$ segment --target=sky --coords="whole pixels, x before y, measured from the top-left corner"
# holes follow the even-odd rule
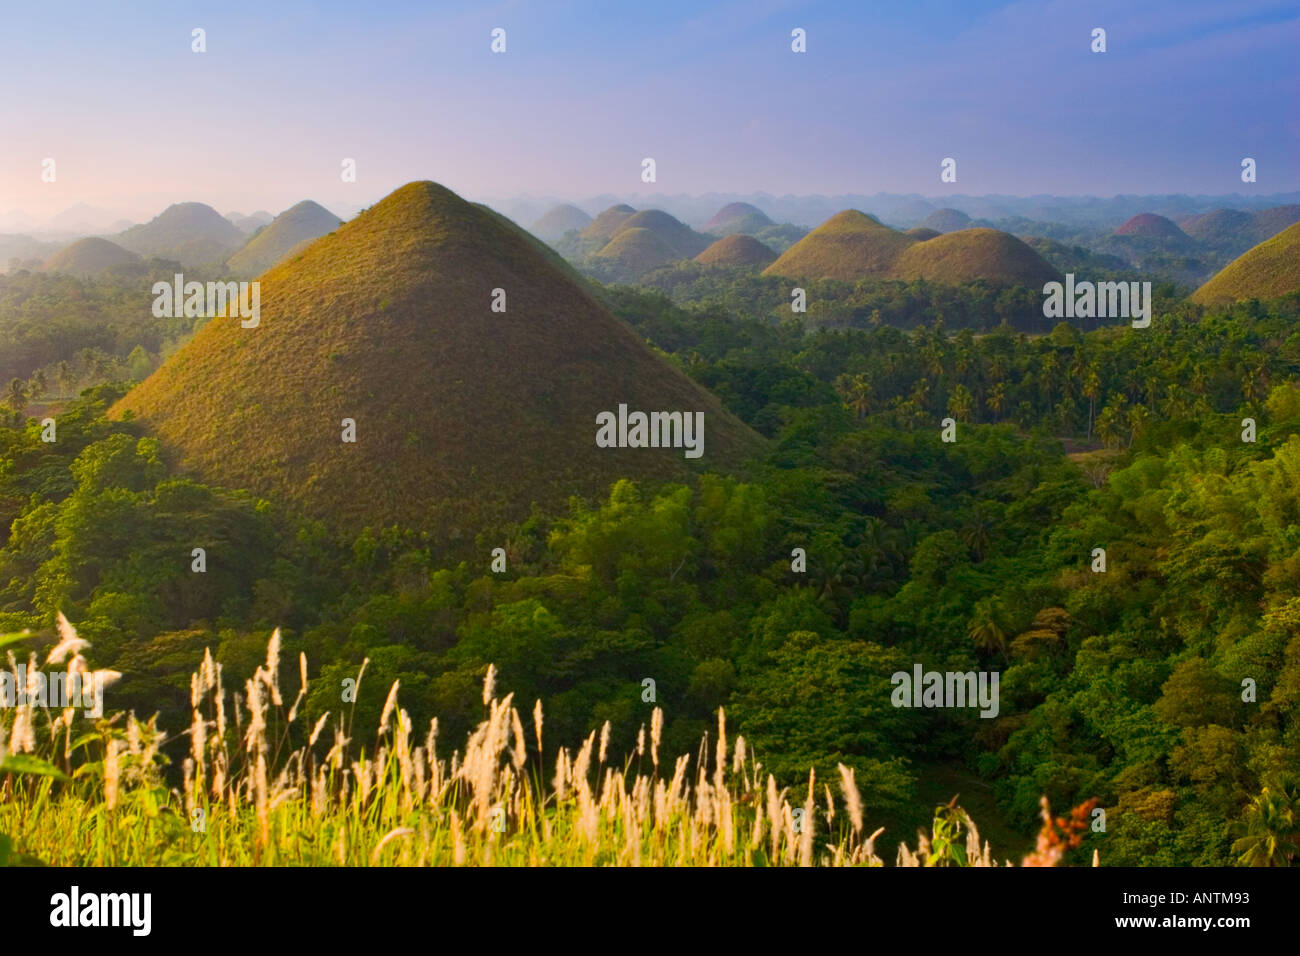
[[[175,201],[204,201],[224,212],[281,211],[304,197],[351,209],[369,205],[407,181],[432,178],[471,198],[768,192],[774,195],[873,193],[1060,195],[1280,193],[1300,189],[1300,7],[1298,0],[1134,0],[1010,2],[726,0],[439,2],[61,2],[48,0],[6,8],[0,47],[0,217],[17,210],[40,219],[82,202],[139,222]],[[1257,183],[1240,182],[1241,158],[1257,160]],[[940,162],[956,159],[957,183],[940,182]],[[806,30],[807,53],[791,52],[793,29]],[[1091,52],[1092,30],[1106,29],[1106,53]],[[645,157],[656,159],[656,183],[640,181]],[[339,178],[344,158],[356,159],[356,183]],[[506,52],[491,52],[492,29],[505,29]],[[191,51],[193,28],[206,31],[206,53]],[[55,159],[55,182],[40,180],[45,158]]]

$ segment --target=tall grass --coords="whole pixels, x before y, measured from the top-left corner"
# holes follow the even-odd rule
[[[541,766],[545,708],[539,699],[531,709],[531,741],[512,694],[497,697],[495,668],[488,667],[483,690],[484,719],[448,757],[434,718],[418,737],[394,683],[368,745],[345,711],[323,715],[296,749],[287,749],[307,688],[307,661],[299,656],[298,688],[286,707],[278,630],[269,641],[267,660],[238,692],[227,692],[220,664],[208,652],[191,679],[191,721],[179,787],[168,787],[163,778],[165,730],[130,713],[113,712],[91,722],[75,710],[51,711],[28,703],[0,712],[0,861],[99,866],[148,865],[521,865],[747,866],[884,865],[874,846],[883,829],[870,830],[852,770],[841,766],[838,781],[818,781],[811,772],[802,804],[778,784],[741,737],[730,738],[721,709],[715,739],[706,737],[693,767],[691,754],[665,759],[660,751],[663,714],[656,707],[633,752],[617,763],[610,755],[608,722],[574,748],[560,747],[550,768]],[[931,834],[919,833],[915,851],[900,845],[898,865],[998,865],[968,815],[953,803],[937,809]],[[1044,802],[1044,833],[1025,865],[1055,865],[1077,840],[1086,808],[1077,808],[1073,820],[1052,820]],[[63,653],[73,655],[69,668],[86,667],[75,631],[61,619]],[[47,668],[63,659],[51,653]]]

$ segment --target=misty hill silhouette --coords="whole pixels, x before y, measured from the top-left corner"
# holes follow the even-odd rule
[[[144,257],[156,256],[176,260],[186,266],[201,265],[224,262],[229,253],[244,242],[245,234],[214,209],[202,203],[186,202],[171,205],[150,222],[134,226],[117,235],[114,240],[121,247]]]
[[[233,274],[243,277],[255,277],[279,262],[302,242],[313,240],[338,228],[341,222],[337,216],[311,200],[304,200],[277,216],[269,225],[261,229],[227,260],[227,264]]]
[[[86,237],[70,244],[46,261],[43,267],[45,271],[65,273],[84,277],[98,274],[106,270],[134,267],[145,268],[141,257],[108,240],[96,237]]]
[[[569,204],[562,204],[551,209],[533,224],[530,231],[544,240],[552,240],[560,237],[570,230],[583,230],[592,223],[591,217],[581,209]]]

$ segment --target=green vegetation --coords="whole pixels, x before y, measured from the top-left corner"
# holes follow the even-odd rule
[[[188,674],[209,647],[229,686],[269,692],[264,635],[280,627],[284,657],[309,660],[297,722],[275,717],[271,753],[295,754],[292,794],[212,814],[217,862],[456,859],[458,826],[467,859],[621,860],[761,862],[716,826],[683,857],[673,845],[701,808],[698,785],[667,831],[619,829],[624,797],[648,768],[621,761],[658,720],[661,755],[695,754],[686,777],[715,771],[719,707],[791,808],[847,770],[871,823],[851,826],[845,803],[819,839],[850,857],[880,825],[873,852],[886,860],[920,826],[933,853],[956,853],[967,817],[928,809],[958,788],[1003,857],[1029,847],[1046,798],[1083,821],[1065,858],[1125,865],[1286,865],[1296,860],[1300,613],[1295,588],[1300,506],[1300,294],[1207,309],[1157,287],[1151,328],[1031,326],[1034,290],[899,281],[810,281],[807,316],[789,313],[789,279],[687,264],[651,274],[668,289],[590,288],[506,220],[426,182],[408,186],[265,276],[261,329],[214,322],[138,389],[91,388],[58,414],[58,442],[43,442],[39,422],[10,413],[0,435],[0,633],[34,629],[20,645],[43,656],[59,611],[76,624],[93,667],[121,672],[107,703],[169,732],[142,761],[152,730],[124,743],[138,769],[114,811],[102,791],[110,740],[135,718],[81,736],[65,783],[1,774],[0,826],[26,854],[86,811],[104,824],[100,841],[60,861],[212,861],[213,843],[187,842],[184,765],[195,711]],[[471,783],[440,796],[408,785],[397,731],[439,720],[440,739],[462,742],[485,721],[482,681],[491,664],[519,702],[544,701],[547,738],[519,766],[497,749],[491,787],[513,768],[503,837]],[[593,475],[591,412],[644,396],[645,407],[700,407],[708,390],[741,424],[710,429],[703,474],[682,464],[655,474],[633,456]],[[309,727],[337,725],[341,687],[367,668],[345,728],[386,728],[365,795],[328,780],[318,813],[305,767],[327,767],[328,735],[311,744]],[[892,707],[890,676],[913,667],[1000,674],[1000,713]],[[590,804],[543,789],[563,745],[604,738],[617,763],[588,746]],[[0,287],[43,292],[54,315],[113,281],[17,275]],[[730,769],[736,819],[750,828],[767,783]],[[337,440],[347,403],[363,432],[355,447]],[[560,839],[590,824],[595,804],[599,839]],[[256,762],[229,771],[256,792]],[[509,289],[508,312],[489,311],[494,287]],[[1104,833],[1091,829],[1090,800],[1107,813]],[[580,496],[535,495],[544,480]],[[386,695],[397,680],[409,724]],[[942,419],[955,419],[957,441],[941,440]],[[616,768],[607,805],[602,772]]]

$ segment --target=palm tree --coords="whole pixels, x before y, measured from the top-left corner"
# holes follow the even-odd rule
[[[1242,835],[1231,845],[1241,865],[1263,867],[1290,866],[1300,854],[1300,783],[1284,776],[1271,785],[1266,785],[1247,807],[1242,821],[1233,828]]]
[[[20,378],[15,378],[11,381],[6,398],[6,403],[16,412],[22,413],[25,410],[27,402],[27,397],[26,384]]]
[[[1000,418],[1006,406],[1007,400],[1006,387],[1004,383],[1000,381],[994,384],[986,401],[987,406],[995,415],[995,420]]]
[[[987,599],[976,603],[974,610],[974,615],[968,624],[967,635],[972,641],[976,649],[982,653],[989,654],[1004,653],[1006,649],[1006,641],[1007,633],[999,621],[1001,606],[997,599]]]
[[[1089,399],[1088,439],[1091,438],[1094,422],[1095,402],[1101,391],[1101,385],[1098,372],[1095,366],[1088,370],[1083,389],[1083,395]]]
[[[1127,447],[1132,447],[1133,441],[1140,437],[1151,417],[1147,408],[1141,404],[1136,404],[1129,408],[1126,418],[1130,433]]]
[[[961,532],[963,542],[973,554],[977,561],[982,561],[991,541],[991,530],[994,524],[993,512],[987,502],[979,502],[971,509],[966,523]]]
[[[969,421],[973,403],[972,395],[963,384],[957,384],[949,395],[947,406],[950,415],[961,422]]]

